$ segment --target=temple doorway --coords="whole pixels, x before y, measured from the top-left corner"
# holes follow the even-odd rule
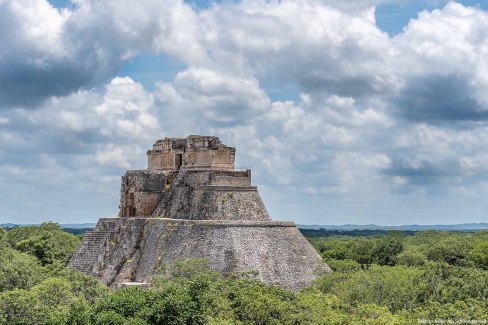
[[[177,170],[179,170],[182,164],[182,154],[176,154],[175,157],[175,165]]]

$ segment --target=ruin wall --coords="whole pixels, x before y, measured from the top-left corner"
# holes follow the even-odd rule
[[[193,258],[207,258],[211,268],[225,275],[236,272],[256,271],[260,280],[270,284],[278,284],[296,290],[309,286],[317,276],[331,270],[321,260],[319,255],[298,230],[294,223],[265,221],[261,222],[243,220],[203,221],[139,218],[121,219],[120,217],[114,227],[111,222],[115,219],[100,219],[96,229],[111,227],[112,233],[106,238],[98,257],[91,268],[91,272],[96,275],[105,283],[114,287],[119,283],[131,282],[149,283],[154,275],[159,273],[162,266],[171,264],[175,261]]]

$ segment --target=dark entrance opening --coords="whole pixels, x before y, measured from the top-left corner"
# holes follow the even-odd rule
[[[136,213],[134,198],[134,193],[129,193],[127,212],[127,216],[130,217],[135,217]]]
[[[176,154],[175,157],[175,166],[177,170],[179,170],[182,164],[182,154]]]

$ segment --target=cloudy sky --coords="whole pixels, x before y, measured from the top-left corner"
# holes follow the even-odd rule
[[[486,222],[488,213],[488,6],[486,1],[400,0],[252,0],[215,2],[171,0],[0,0],[0,222],[30,223],[52,220],[60,222],[89,222],[118,214],[120,176],[128,169],[146,168],[145,152],[157,138],[195,134],[217,134],[225,143],[237,147],[237,167],[253,169],[254,180],[273,218],[308,224],[374,223],[383,225]]]

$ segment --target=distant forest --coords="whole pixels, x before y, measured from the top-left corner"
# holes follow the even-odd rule
[[[94,229],[95,228],[62,228],[62,230],[68,233],[76,235],[81,235],[85,233]]]
[[[309,237],[313,237],[342,236],[350,236],[354,237],[361,236],[373,236],[377,235],[381,236],[385,236],[397,234],[401,234],[409,236],[413,236],[418,231],[408,230],[373,230],[369,229],[349,230],[333,230],[321,228],[322,229],[305,229],[299,228],[300,232],[305,236]]]

